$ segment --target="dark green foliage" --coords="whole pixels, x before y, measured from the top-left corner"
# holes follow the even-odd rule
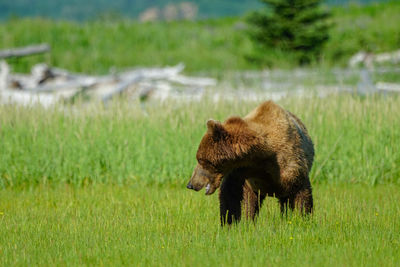
[[[328,32],[329,26],[326,21],[329,16],[329,12],[322,10],[320,7],[322,0],[259,0],[267,6],[266,10],[254,12],[249,16],[248,21],[252,28],[250,31],[250,37],[254,40],[256,44],[262,48],[277,48],[286,52],[294,52],[300,64],[307,63],[319,57],[324,44],[329,38]]]

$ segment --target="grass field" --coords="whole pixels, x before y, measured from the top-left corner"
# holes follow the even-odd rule
[[[303,219],[291,214],[288,218],[280,218],[277,202],[271,199],[266,202],[256,225],[244,222],[230,229],[219,228],[217,194],[208,197],[185,188],[195,162],[195,152],[199,141],[205,130],[205,121],[211,117],[221,120],[232,114],[243,115],[255,107],[257,103],[226,102],[216,104],[207,100],[197,103],[148,103],[145,113],[134,103],[119,101],[108,107],[96,105],[52,108],[0,106],[0,265],[123,265],[204,265],[249,266],[293,264],[299,265],[344,266],[396,266],[400,260],[400,193],[400,152],[398,154],[400,98],[379,96],[361,97],[343,95],[326,98],[289,98],[281,100],[280,104],[296,114],[305,122],[316,146],[316,157],[311,176],[315,195],[315,212],[311,219]]]
[[[374,187],[358,185],[337,185],[317,184],[314,189],[316,207],[314,216],[306,221],[293,215],[281,219],[277,202],[271,199],[265,203],[256,225],[244,222],[230,229],[219,228],[217,194],[210,197],[183,188],[96,185],[83,188],[64,186],[55,188],[41,187],[30,190],[1,190],[0,214],[0,266],[21,265],[51,266],[56,265],[107,265],[162,266],[277,266],[283,265],[310,266],[397,266],[400,259],[400,208],[398,204],[400,200],[399,186],[383,185]]]
[[[47,109],[38,106],[24,107],[0,104],[0,266],[106,265],[165,266],[276,266],[286,265],[307,266],[398,266],[400,261],[400,145],[400,97],[391,95],[372,95],[365,97],[343,94],[321,98],[288,97],[278,103],[301,118],[307,127],[317,150],[311,177],[314,190],[315,212],[311,218],[300,218],[294,213],[282,219],[276,199],[267,199],[256,225],[245,221],[229,229],[219,227],[217,194],[208,197],[184,188],[194,168],[196,150],[209,118],[223,120],[231,115],[245,115],[259,103],[238,101],[215,103],[206,98],[197,103],[163,102],[147,102],[144,110],[139,103],[117,100],[107,106],[79,103],[54,106]],[[262,84],[261,79],[250,83],[236,75],[236,71],[269,67],[294,68],[293,57],[275,50],[265,51],[265,65],[259,65],[245,59],[254,52],[242,17],[207,20],[140,24],[131,20],[97,20],[80,23],[39,19],[11,19],[0,24],[0,49],[47,41],[52,47],[51,54],[8,60],[14,71],[28,71],[32,65],[41,61],[76,72],[106,73],[113,67],[120,69],[132,66],[163,66],[185,62],[188,72],[199,72],[228,81],[240,89]],[[331,37],[323,51],[321,61],[313,63],[318,71],[311,80],[305,75],[300,82],[289,76],[293,83],[315,86],[341,83],[330,66],[345,66],[349,57],[360,50],[382,52],[398,49],[400,42],[400,5],[396,0],[387,3],[333,8]],[[373,72],[373,81],[398,82],[398,73]],[[347,77],[354,88],[360,78],[356,75]],[[278,75],[277,82],[287,81]]]

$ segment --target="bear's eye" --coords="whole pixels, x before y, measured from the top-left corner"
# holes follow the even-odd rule
[[[211,166],[213,165],[207,160],[201,159],[200,160],[199,158],[198,163],[204,167]]]
[[[198,162],[200,165],[204,165],[205,164],[205,160],[199,159],[198,158]]]
[[[217,170],[217,169],[211,162],[207,160],[199,159],[198,162],[202,167],[207,169],[212,172],[216,172]]]

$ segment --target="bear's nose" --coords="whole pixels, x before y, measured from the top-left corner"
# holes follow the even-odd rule
[[[186,187],[189,189],[194,189],[193,186],[190,181],[189,182]]]

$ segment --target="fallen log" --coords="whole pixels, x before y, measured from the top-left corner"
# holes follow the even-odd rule
[[[0,59],[2,59],[14,57],[21,57],[30,55],[37,54],[45,53],[50,51],[50,46],[47,44],[40,44],[38,45],[33,45],[24,47],[1,50],[0,51]]]
[[[395,92],[400,93],[400,84],[391,83],[383,82],[378,82],[376,85],[377,89],[383,91]]]
[[[349,61],[349,66],[351,67],[355,67],[361,63],[370,68],[373,67],[374,63],[381,63],[390,62],[394,64],[397,64],[400,60],[400,50],[396,50],[396,51],[377,54],[368,53],[363,51],[361,51],[352,56]]]
[[[187,77],[179,74],[174,76],[168,77],[168,80],[184,85],[191,86],[197,86],[202,87],[211,86],[215,86],[216,84],[216,80],[211,78],[203,78],[191,77]]]
[[[29,92],[23,91],[7,90],[3,90],[0,95],[0,104],[11,104],[13,103],[25,106],[27,106],[39,104],[45,107],[48,107],[54,104],[58,101],[60,100],[60,95],[50,94],[33,94]]]
[[[5,89],[7,88],[7,84],[10,70],[8,64],[4,61],[0,61],[0,91]]]
[[[144,79],[144,76],[140,75],[133,77],[129,80],[121,82],[114,88],[109,92],[108,92],[101,97],[101,100],[105,103],[112,99],[115,95],[122,94],[126,89]]]
[[[126,90],[133,85],[138,83],[144,80],[161,80],[170,79],[175,76],[179,75],[179,73],[185,68],[184,64],[179,64],[173,67],[161,68],[154,68],[138,69],[125,72],[119,75],[121,81],[116,87],[112,88],[105,93],[99,92],[101,96],[101,100],[105,103],[112,99],[116,95],[120,95]]]

